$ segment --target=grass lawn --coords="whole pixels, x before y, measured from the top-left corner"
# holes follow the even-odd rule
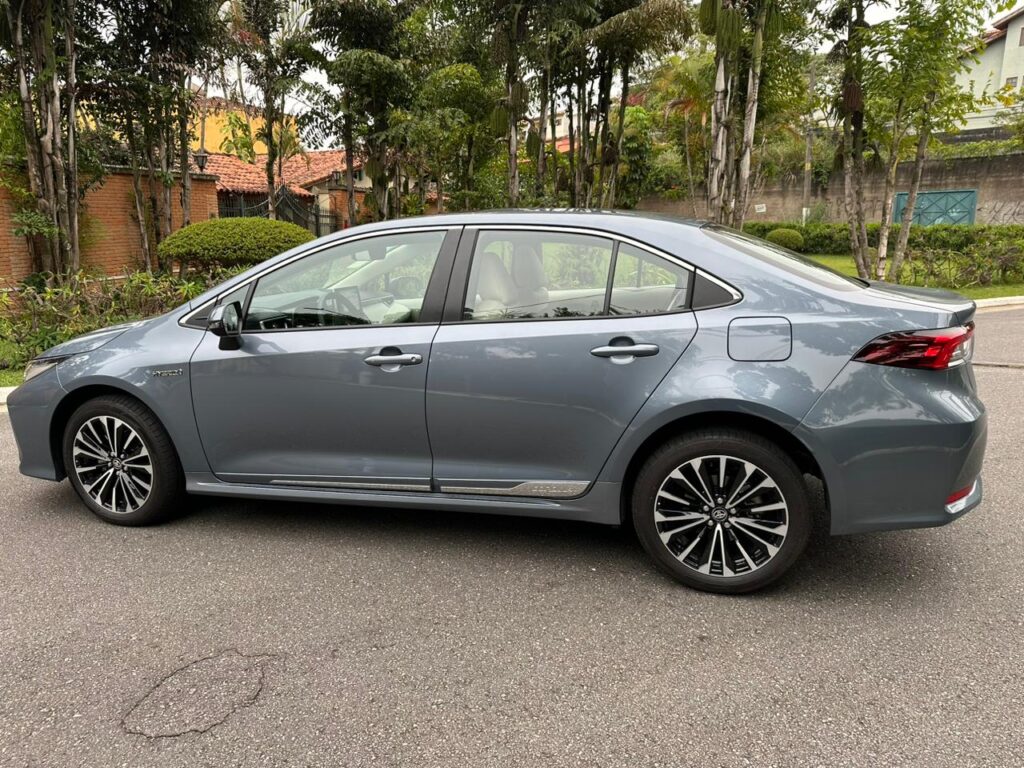
[[[21,385],[23,378],[23,370],[19,368],[20,369],[0,369],[0,387],[9,387]]]
[[[1005,284],[982,286],[972,286],[955,290],[956,292],[972,299],[997,298],[999,297],[1024,295],[1024,283],[1011,283]],[[846,275],[857,276],[856,268],[852,256],[838,255],[810,255],[812,259]]]

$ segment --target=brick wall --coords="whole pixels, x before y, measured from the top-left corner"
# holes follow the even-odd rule
[[[352,225],[348,220],[348,189],[331,189],[329,193],[332,212],[341,219],[343,228]],[[357,189],[354,193],[357,210],[361,209],[364,204],[365,192]]]
[[[85,195],[82,213],[82,267],[100,269],[108,274],[118,274],[141,264],[142,256],[132,190],[132,179],[129,173],[114,170],[107,175],[102,185],[90,189]],[[12,234],[13,204],[8,192],[0,187],[0,283],[16,282],[32,272],[26,240]],[[192,179],[191,221],[196,222],[217,217],[217,197],[214,177],[200,177]],[[182,220],[179,189],[176,184],[171,192],[173,229],[180,228]]]

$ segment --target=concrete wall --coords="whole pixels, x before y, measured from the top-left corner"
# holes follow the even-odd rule
[[[995,157],[928,161],[925,166],[921,191],[960,190],[977,190],[976,224],[1024,224],[1024,154]],[[801,221],[803,179],[794,180],[770,185],[752,195],[747,221]],[[815,187],[810,207],[824,208],[827,221],[842,222],[846,220],[843,208],[843,177],[841,172],[834,172],[826,188]],[[690,200],[670,200],[659,197],[648,197],[641,201],[639,209],[691,217],[695,215]],[[880,220],[884,181],[881,173],[869,173],[865,196],[869,221]],[[913,163],[899,165],[896,192],[904,192],[909,190]],[[706,207],[701,199],[697,206],[697,218],[706,217]],[[759,206],[764,206],[764,212],[756,211]]]
[[[102,185],[90,189],[85,195],[82,212],[82,265],[86,268],[97,268],[109,274],[118,274],[141,263],[142,257],[137,221],[135,217],[131,175],[115,170],[107,175]],[[13,203],[7,191],[0,187],[0,284],[16,282],[33,271],[25,239],[12,234]],[[217,217],[217,198],[214,177],[199,177],[192,180],[191,220],[195,222]],[[183,218],[178,185],[172,189],[172,229],[180,229]]]

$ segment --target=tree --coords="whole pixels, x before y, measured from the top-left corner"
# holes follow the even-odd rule
[[[302,75],[313,58],[307,26],[310,12],[304,0],[231,0],[227,3],[228,23],[233,45],[233,53],[241,64],[240,69],[260,94],[260,109],[264,124],[255,136],[267,146],[265,162],[269,218],[276,218],[277,167],[280,156],[279,137],[284,129],[287,114],[285,110],[286,99],[299,85]]]
[[[898,283],[908,242],[929,143],[935,132],[957,132],[965,116],[976,108],[977,100],[969,88],[965,89],[958,83],[957,75],[967,70],[968,64],[963,54],[965,49],[976,50],[981,44],[979,35],[988,5],[981,0],[909,0],[901,9],[904,20],[898,29],[887,32],[881,36],[882,43],[890,45],[913,64],[908,72],[902,62],[889,70],[903,74],[896,82],[886,79],[886,93],[908,112],[908,131],[917,134],[912,178],[892,260],[886,271],[889,232],[892,218],[894,185],[887,182],[875,275]],[[891,132],[897,131],[894,120]]]
[[[75,29],[88,26],[75,0],[9,0],[5,5],[4,43],[12,61],[20,105],[28,186],[38,214],[41,249],[33,254],[43,271],[59,276],[78,269],[80,260],[78,235],[79,197],[75,135],[78,123],[76,100],[78,56]],[[36,239],[30,239],[30,247],[35,247]]]

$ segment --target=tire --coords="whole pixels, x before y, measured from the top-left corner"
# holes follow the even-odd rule
[[[184,494],[184,476],[171,440],[154,414],[136,399],[122,395],[109,395],[91,399],[77,408],[65,427],[62,448],[65,469],[73,487],[87,507],[97,516],[110,523],[129,526],[149,525],[165,520],[173,514]],[[111,435],[116,449],[111,457]]]
[[[673,439],[654,452],[645,462],[636,478],[631,499],[632,518],[641,544],[659,567],[687,587],[710,592],[736,594],[759,590],[781,577],[794,563],[807,545],[812,526],[812,509],[803,477],[793,460],[776,445],[757,434],[724,428],[695,431]]]

